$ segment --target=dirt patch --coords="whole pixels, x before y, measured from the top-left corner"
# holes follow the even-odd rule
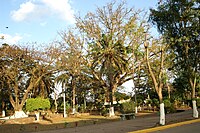
[[[40,116],[40,121],[36,121],[34,116],[33,116],[26,118],[11,119],[5,120],[1,120],[0,123],[0,132],[5,133],[10,133],[29,132],[39,131],[48,130],[52,130],[64,128],[71,128],[79,126],[80,127],[81,126],[97,124],[108,122],[117,121],[119,120],[119,117],[115,117],[111,118],[102,116],[85,114],[81,114],[71,115],[66,118],[63,118],[62,114],[54,114],[50,115]]]

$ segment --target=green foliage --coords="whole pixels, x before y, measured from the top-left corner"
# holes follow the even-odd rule
[[[198,109],[200,106],[200,98],[197,98],[196,101]]]
[[[79,108],[78,107],[78,112],[83,113],[87,112],[86,111],[86,108],[84,104],[81,104]]]
[[[173,68],[177,70],[178,72],[183,70],[184,74],[185,72],[184,77],[186,77],[187,85],[191,85],[188,81],[194,80],[195,78],[199,77],[200,47],[200,38],[199,34],[200,28],[199,20],[200,16],[200,12],[199,8],[200,2],[199,0],[165,0],[160,4],[158,5],[157,9],[151,9],[150,17],[150,21],[157,26],[158,30],[162,33],[170,46],[170,47],[176,56],[174,63],[174,67]],[[182,86],[187,87],[186,84],[182,84]],[[191,88],[194,86],[188,86]],[[193,92],[194,93],[195,88],[194,87]],[[197,87],[198,85],[200,83],[197,83]],[[180,88],[185,89],[185,88],[180,87]]]
[[[152,104],[152,100],[151,99],[147,99],[149,100],[146,100],[146,104]]]
[[[41,110],[50,109],[50,103],[49,99],[44,99],[39,97],[37,98],[33,98],[27,99],[26,106],[26,110],[28,111],[32,111]]]
[[[132,101],[128,102],[126,102],[121,104],[121,112],[124,113],[129,113],[133,112],[134,108],[134,102]]]
[[[173,104],[174,103],[171,103],[169,99],[166,99],[162,102],[164,102],[165,109],[165,113],[172,113],[176,112],[176,110]]]
[[[138,99],[137,97],[137,104],[138,106],[142,105],[143,101],[142,99]]]
[[[130,98],[130,96],[126,95],[128,94],[118,92],[114,92],[116,93],[114,94],[117,101],[123,100],[124,99],[125,100]]]
[[[159,100],[157,98],[153,98],[152,101],[152,105],[158,107],[159,105]]]
[[[101,114],[102,116],[106,116],[109,112],[109,108],[104,108],[104,106],[101,110]]]
[[[67,102],[65,108],[66,106],[66,111],[68,115],[72,110],[72,108],[70,104],[68,103]],[[62,112],[63,112],[64,108],[64,102],[62,102],[60,106],[58,108],[59,111]]]
[[[169,99],[166,99],[163,101],[166,108],[172,107],[170,106],[172,105]]]

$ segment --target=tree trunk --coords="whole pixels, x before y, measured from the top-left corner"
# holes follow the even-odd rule
[[[154,74],[149,61],[149,57],[148,57],[149,55],[148,46],[146,42],[145,43],[146,55],[146,59],[149,72],[151,77],[153,81],[154,87],[155,88],[159,98],[160,106],[160,125],[165,125],[165,115],[164,106],[162,92],[163,84],[162,80],[163,76],[163,65],[164,61],[163,50],[161,47],[161,54],[160,69],[158,78],[157,80],[155,75],[156,74]]]
[[[110,95],[111,100],[110,100],[110,109],[109,109],[109,115],[111,117],[116,115],[114,114],[114,105],[113,105],[113,100]],[[111,94],[110,94],[111,95]]]
[[[171,89],[168,83],[165,85],[167,85],[168,97],[170,100],[171,96]]]
[[[86,101],[86,95],[84,91],[84,112],[86,109],[87,104]]]
[[[29,116],[25,114],[23,110],[18,110],[20,111],[15,111],[14,115],[10,117],[13,118],[24,118]]]
[[[35,113],[36,117],[36,121],[39,121],[40,113],[41,112],[37,112]]]
[[[160,125],[165,125],[165,116],[164,103],[161,103],[160,106]]]
[[[110,104],[109,115],[110,117],[115,116],[114,109],[114,104],[113,103],[115,98],[114,97],[114,92],[115,90],[111,82],[110,89]]]
[[[57,101],[57,95],[55,91],[55,87],[54,89],[54,99],[55,109],[55,113],[57,113],[58,112],[57,107],[58,106]]]
[[[196,102],[196,100],[194,100],[192,101],[193,109],[193,116],[194,118],[198,118],[198,112]]]
[[[10,103],[11,103],[13,107],[15,112],[13,116],[10,117],[13,118],[24,118],[29,116],[27,115],[26,115],[22,109],[25,103],[28,96],[28,93],[35,87],[33,86],[37,86],[42,77],[41,75],[38,79],[32,79],[29,85],[26,90],[25,94],[24,94],[22,99],[20,101],[19,97],[19,93],[18,95],[19,89],[17,85],[16,84],[14,88],[15,90],[14,89],[15,95],[15,101],[14,99],[10,89],[8,88],[9,97]]]
[[[114,106],[110,106],[109,113],[109,117],[111,117],[115,116],[114,110]]]
[[[191,77],[190,79],[190,83],[192,90],[192,98],[193,100],[192,99],[193,112],[193,116],[194,118],[198,118],[198,112],[195,98],[195,94],[196,82],[196,78],[195,76],[194,81],[192,81]]]
[[[5,115],[5,101],[2,100],[2,117],[5,117],[6,113]]]
[[[138,109],[136,104],[135,109],[135,114],[139,113],[138,112]]]

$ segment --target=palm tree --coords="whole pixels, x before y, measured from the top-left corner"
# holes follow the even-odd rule
[[[103,86],[107,88],[109,93],[110,111],[110,116],[114,115],[114,108],[113,103],[115,99],[114,96],[114,94],[119,84],[120,79],[120,75],[123,75],[126,70],[127,68],[128,70],[128,60],[127,53],[129,49],[129,48],[123,45],[124,44],[119,41],[116,41],[116,42],[112,40],[111,36],[103,34],[101,40],[98,42],[91,45],[90,55],[92,59],[92,63],[91,68],[95,77],[101,80]],[[99,71],[99,74],[96,74],[97,71]]]
[[[56,80],[55,80],[57,84],[61,84],[63,96],[64,111],[63,113],[64,113],[63,117],[67,117],[66,110],[66,99],[65,101],[66,95],[65,97],[66,92],[66,88],[68,85],[69,78],[69,74],[65,73],[66,72],[61,72],[62,74],[56,77]]]
[[[50,95],[53,91],[54,86],[55,88],[54,82],[55,78],[54,80],[55,76],[52,74],[54,73],[50,73],[42,77],[37,87],[35,87],[35,89],[31,92],[33,93],[33,97],[35,97],[39,96],[43,98],[47,98],[51,96]],[[48,71],[44,69],[45,70],[41,70],[41,72]]]

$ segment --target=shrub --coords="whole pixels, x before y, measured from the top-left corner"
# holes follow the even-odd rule
[[[66,102],[66,107],[65,105],[66,109],[66,113],[69,114],[71,111],[72,113],[72,108],[70,104]],[[63,114],[64,108],[64,102],[61,102],[63,103],[59,106],[61,107],[58,107],[59,112],[62,112]]]
[[[121,108],[121,112],[124,113],[129,113],[133,112],[134,108],[134,102],[133,101],[129,101],[129,102],[122,103]]]
[[[107,108],[102,108],[100,113],[102,116],[106,116],[109,112],[109,109]]]
[[[164,102],[165,108],[167,108],[171,107],[171,103],[169,99],[166,99],[162,102]]]
[[[41,110],[50,109],[50,103],[49,99],[44,99],[39,97],[37,98],[33,98],[27,99],[26,104],[26,110],[28,111],[32,111]]]

